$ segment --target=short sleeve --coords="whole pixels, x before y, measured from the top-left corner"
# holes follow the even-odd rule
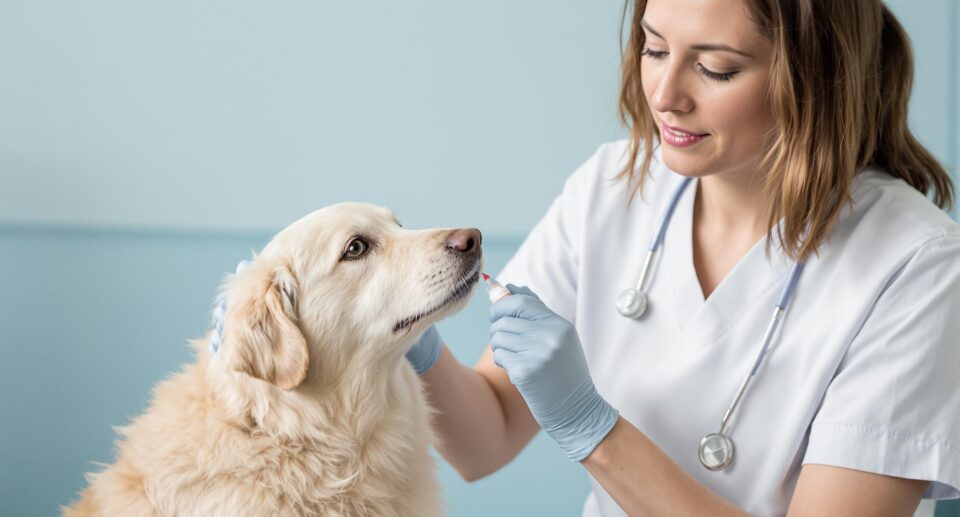
[[[921,246],[888,282],[847,351],[811,425],[808,445],[803,462],[843,467],[891,476],[932,481],[923,498],[943,499],[960,497],[960,328],[960,234],[940,235]]]
[[[497,276],[498,281],[528,287],[552,310],[568,321],[575,324],[577,288],[582,237],[591,181],[599,172],[599,151],[582,165],[566,180],[562,192],[555,198],[545,214],[528,235],[515,254]]]

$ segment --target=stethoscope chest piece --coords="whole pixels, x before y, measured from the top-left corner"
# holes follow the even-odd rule
[[[699,450],[699,457],[700,461],[704,467],[712,471],[716,471],[724,469],[731,463],[734,455],[734,447],[732,441],[723,434],[715,433],[704,436],[700,443]]]
[[[645,293],[633,288],[628,288],[621,293],[617,299],[617,309],[620,314],[626,317],[635,319],[639,318],[646,312],[647,306],[647,299]]]

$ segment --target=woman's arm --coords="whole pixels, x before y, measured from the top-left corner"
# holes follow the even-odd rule
[[[581,462],[629,515],[746,515],[743,511],[707,488],[682,469],[640,431],[624,419],[597,393],[589,373],[579,339],[574,327],[547,308],[529,289],[510,287],[514,294],[495,303],[492,308],[492,345],[495,362],[506,370],[509,379],[517,388],[537,422],[573,460]],[[910,515],[915,509],[927,483],[839,468],[809,465],[803,467],[790,509],[796,515]]]
[[[612,430],[582,464],[628,515],[748,515],[697,481],[678,466],[639,430],[621,417]],[[894,477],[829,466],[810,464],[803,467],[787,515],[798,517],[832,515],[859,516],[912,516],[929,482]]]
[[[929,481],[900,478],[833,466],[814,464],[807,464],[802,467],[798,482],[787,515],[794,517],[827,515],[874,516],[880,515],[899,516],[910,516],[914,514],[929,483]]]
[[[581,463],[614,499],[628,515],[695,515],[738,516],[749,515],[707,488],[677,465],[636,427],[621,417],[611,431]]]
[[[495,471],[513,459],[535,435],[539,428],[522,397],[509,380],[505,372],[494,364],[489,346],[472,370],[458,362],[446,347],[442,347],[439,357],[434,365],[421,376],[430,403],[437,411],[431,424],[437,439],[436,447],[443,457],[468,481],[476,480]]]

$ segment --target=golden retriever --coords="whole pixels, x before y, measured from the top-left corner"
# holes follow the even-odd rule
[[[321,208],[278,233],[247,269],[227,279],[220,295],[227,301],[221,345],[215,353],[208,351],[209,337],[192,343],[197,361],[156,386],[150,408],[119,430],[116,463],[88,476],[88,486],[73,505],[63,509],[65,516],[215,516],[291,515],[428,517],[442,515],[442,504],[430,453],[429,410],[418,377],[403,355],[427,326],[463,308],[477,282],[481,266],[480,233],[476,230],[405,230],[388,210],[367,204],[347,203]]]

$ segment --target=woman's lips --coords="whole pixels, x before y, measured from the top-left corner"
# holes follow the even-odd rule
[[[707,133],[701,134],[694,133],[662,123],[661,124],[661,136],[662,140],[671,145],[677,147],[689,147],[697,144],[709,136]]]

